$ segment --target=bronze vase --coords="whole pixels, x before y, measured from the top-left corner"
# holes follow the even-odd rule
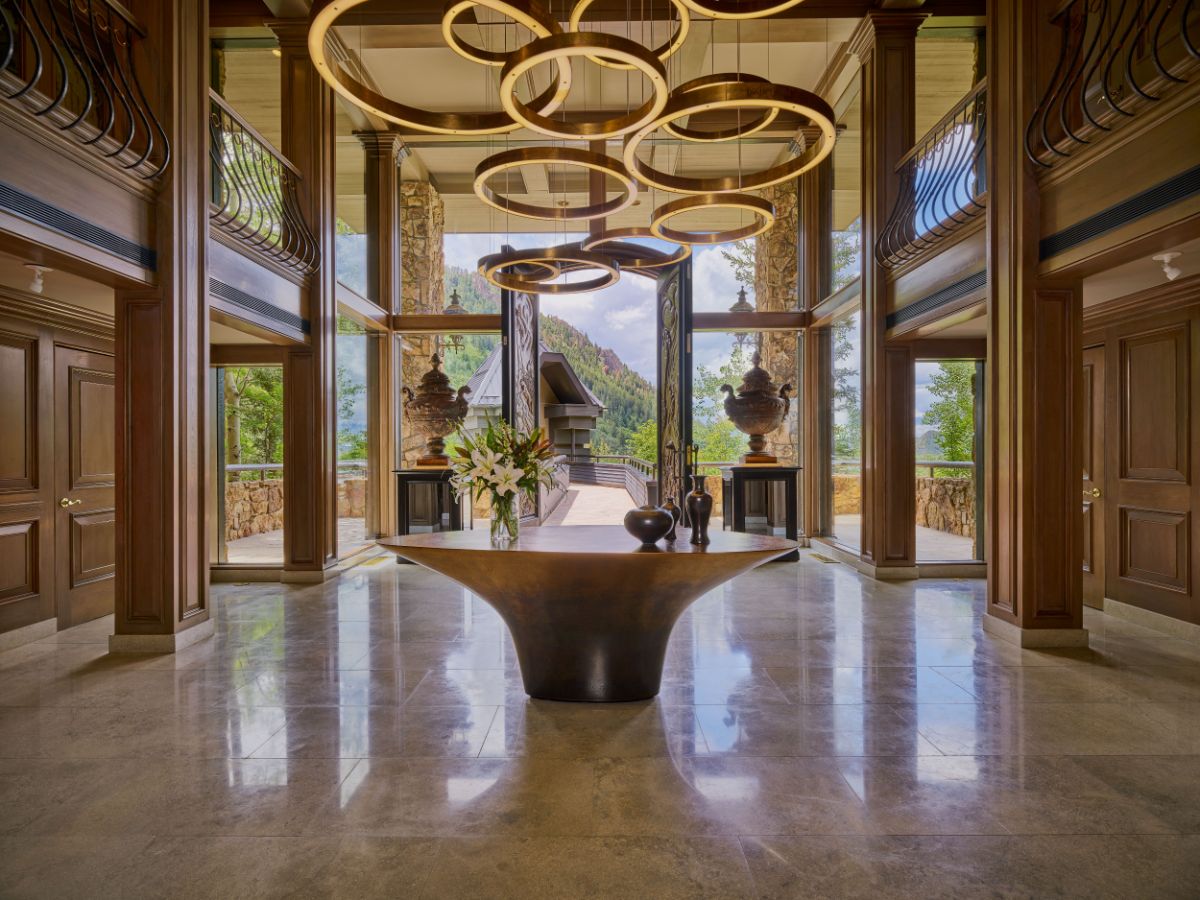
[[[682,511],[674,502],[674,497],[668,497],[662,507],[660,508],[669,513],[672,519],[672,524],[670,529],[664,537],[669,542],[674,542],[677,538],[677,528],[682,516]]]
[[[651,546],[668,534],[675,525],[672,516],[664,509],[648,505],[644,505],[626,512],[623,522],[624,526],[629,533],[644,544]]]
[[[704,490],[705,480],[705,475],[697,473],[692,475],[693,483],[693,489],[687,496],[685,502],[688,517],[691,527],[691,534],[690,543],[696,545],[706,545],[710,543],[708,532],[708,527],[713,505],[713,497]]]

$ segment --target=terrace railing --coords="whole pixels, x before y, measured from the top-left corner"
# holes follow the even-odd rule
[[[213,225],[281,265],[303,274],[314,272],[319,257],[316,241],[300,210],[299,197],[300,172],[214,91],[210,90],[210,152],[213,168],[213,197],[210,206],[210,218]]]
[[[637,504],[658,504],[657,467],[655,463],[629,455],[590,455],[579,457],[566,457],[570,467],[570,479],[572,483],[606,485],[624,487]]]
[[[1060,31],[1058,61],[1026,129],[1025,147],[1028,157],[1037,165],[1048,169],[1089,145],[1101,141],[1106,134],[1167,97],[1194,77],[1200,65],[1200,3],[1172,0],[1065,0],[1050,18]]]
[[[875,247],[876,258],[882,266],[893,267],[918,257],[967,223],[983,214],[986,208],[985,166],[986,162],[986,81],[981,81],[946,114],[897,164],[896,170],[900,177],[900,187],[896,203]]]
[[[145,180],[157,180],[171,160],[168,137],[145,93],[138,72],[138,57],[145,53],[146,33],[128,10],[114,0],[0,0],[0,95],[21,108],[26,114],[65,134],[102,159]]]
[[[228,480],[266,480],[269,474],[274,477],[283,475],[284,463],[245,463],[243,464],[226,464],[225,469]],[[337,476],[340,481],[353,477],[365,477],[369,463],[365,460],[344,460],[337,463]]]

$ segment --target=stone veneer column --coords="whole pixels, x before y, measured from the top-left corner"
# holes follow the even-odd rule
[[[798,185],[794,179],[761,191],[761,196],[775,205],[776,219],[771,229],[756,238],[755,277],[755,305],[758,312],[792,311],[798,308],[799,290],[799,244]],[[765,332],[762,341],[762,366],[779,386],[789,382],[792,386],[792,412],[779,430],[767,437],[767,452],[776,455],[780,462],[787,465],[797,465],[796,392],[800,387],[797,369],[797,337],[794,333]]]
[[[401,185],[400,254],[401,314],[440,314],[444,308],[444,208],[439,192],[429,182],[403,181]],[[423,374],[429,369],[429,358],[434,349],[433,336],[404,336],[408,347],[404,350],[401,370],[402,384],[415,390]],[[406,467],[414,465],[424,446],[424,440],[410,429],[402,428],[401,437],[402,458]]]

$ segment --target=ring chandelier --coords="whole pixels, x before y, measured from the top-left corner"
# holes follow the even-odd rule
[[[772,203],[747,192],[779,184],[813,168],[831,153],[836,136],[832,108],[816,94],[741,72],[716,73],[685,81],[671,91],[664,63],[679,51],[689,35],[693,13],[713,19],[750,19],[766,17],[795,6],[802,0],[669,0],[675,26],[666,41],[651,49],[628,37],[581,29],[592,0],[576,0],[564,27],[543,0],[447,0],[441,22],[443,41],[459,56],[479,65],[500,68],[497,111],[488,112],[439,112],[399,103],[374,89],[351,68],[330,37],[343,15],[369,0],[314,0],[310,11],[308,49],[318,73],[337,92],[352,103],[408,131],[477,137],[507,134],[523,128],[563,141],[601,141],[624,138],[620,159],[589,149],[556,146],[507,150],[488,156],[475,170],[474,191],[484,203],[502,212],[544,221],[600,221],[582,242],[492,254],[479,259],[479,271],[488,281],[502,288],[534,293],[575,294],[611,286],[626,272],[655,277],[657,270],[688,258],[692,246],[747,239],[772,227],[775,213]],[[685,142],[710,143],[739,140],[768,128],[784,112],[799,116],[813,126],[819,136],[783,162],[750,173],[715,177],[692,177],[658,169],[639,156],[639,150],[658,130]],[[627,72],[646,85],[632,108],[606,118],[560,115],[572,87],[573,62],[577,60]],[[499,190],[499,178],[531,165],[572,167],[620,184],[615,198],[592,177],[589,203],[579,206],[531,204]],[[457,33],[469,12],[483,9],[526,31],[522,45],[502,51],[472,44]],[[657,206],[648,227],[604,229],[603,219],[631,207],[643,187],[687,196]],[[671,227],[676,216],[702,209],[747,211],[754,216],[752,224],[722,231]],[[695,118],[711,111],[738,112],[736,126],[700,128]],[[534,70],[553,72],[548,85],[529,100],[517,92]],[[640,238],[656,238],[677,245],[668,253],[636,242]],[[596,272],[586,280],[562,282],[557,279],[574,272]]]

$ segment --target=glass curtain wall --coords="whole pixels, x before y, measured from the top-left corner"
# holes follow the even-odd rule
[[[924,561],[970,561],[982,558],[980,534],[977,529],[977,512],[983,505],[978,453],[982,446],[982,362],[969,360],[918,361],[915,365],[916,402],[915,421],[917,559]]]
[[[338,554],[344,557],[366,547],[376,537],[375,490],[373,419],[377,405],[378,367],[377,338],[356,321],[344,315],[338,315],[335,350],[336,366],[337,478]]]
[[[212,561],[217,564],[244,565],[280,565],[283,561],[284,493],[283,470],[283,371],[281,366],[230,366],[213,368],[213,455],[216,520]]]
[[[836,541],[856,550],[861,548],[862,490],[862,342],[861,311],[856,309],[831,324],[832,386],[828,419],[831,430],[832,523],[831,532]]]

